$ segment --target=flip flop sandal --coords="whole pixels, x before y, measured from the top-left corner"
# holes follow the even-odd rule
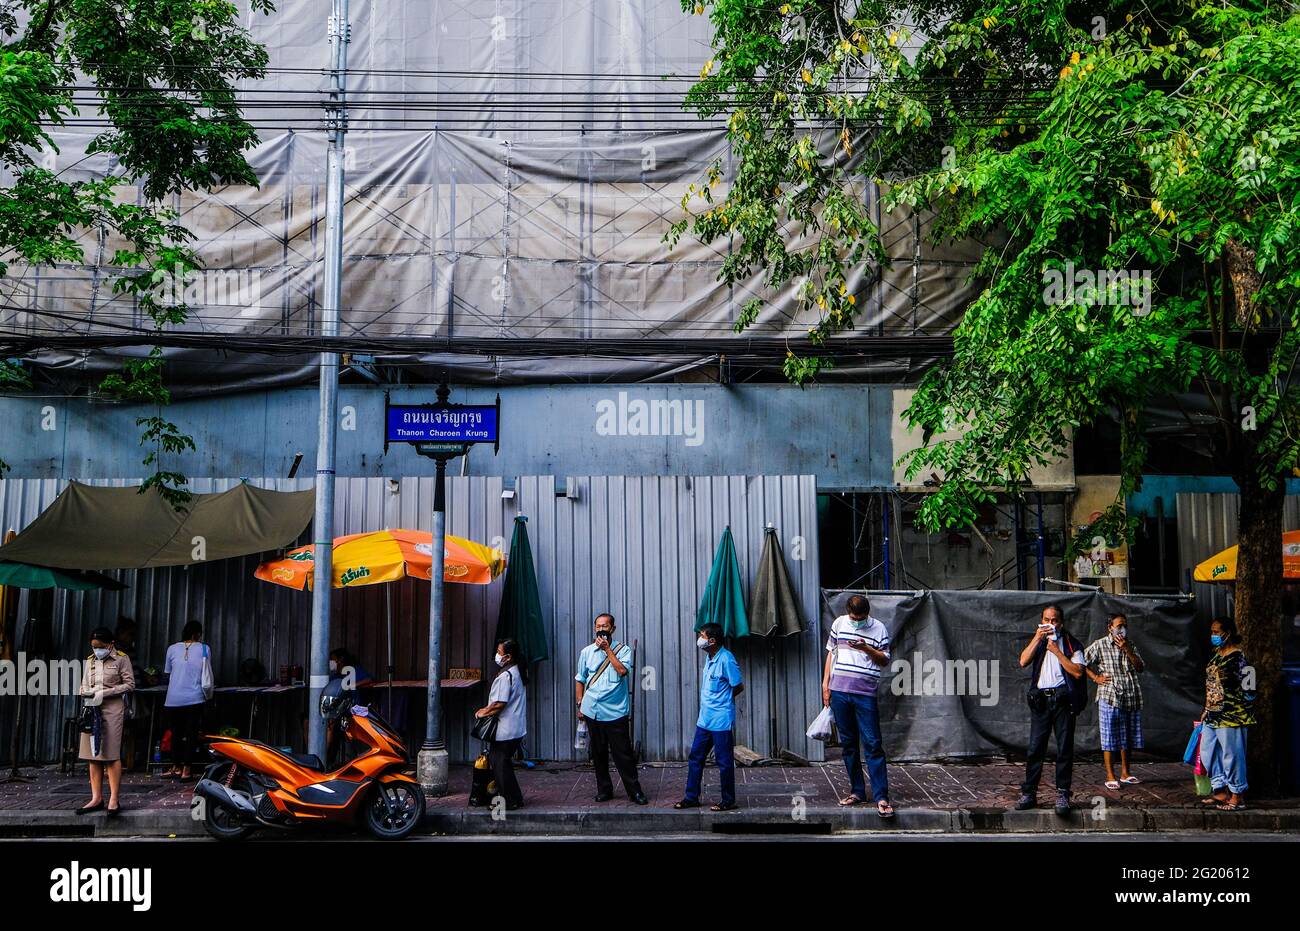
[[[1120,781],[1113,780],[1109,780],[1104,783],[1105,788],[1116,791],[1120,790],[1121,786]]]
[[[1216,804],[1215,808],[1218,810],[1227,812],[1242,811],[1246,810],[1246,806],[1244,803],[1236,804],[1226,803]]]
[[[1212,795],[1200,800],[1201,805],[1209,807],[1226,803],[1226,799],[1222,799]]]
[[[839,805],[843,807],[847,807],[860,804],[864,799],[852,794],[839,800]]]
[[[714,812],[723,812],[735,810],[738,806],[735,804],[722,804],[721,803],[710,806],[710,810]]]
[[[885,819],[893,818],[895,814],[894,810],[887,801],[882,801],[877,804],[877,811],[880,818]]]
[[[694,802],[684,799],[674,804],[673,808],[678,810],[700,808],[700,802]]]
[[[1137,785],[1141,783],[1140,779],[1134,776],[1130,776],[1121,779],[1120,781],[1125,784],[1133,785]]]

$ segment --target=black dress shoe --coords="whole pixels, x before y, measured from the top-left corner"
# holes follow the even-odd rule
[[[115,817],[120,815],[122,809],[120,805],[116,808],[106,808],[106,815],[109,817]]]
[[[106,805],[102,801],[94,805],[77,809],[76,812],[79,815],[84,815],[104,810]]]
[[[638,805],[649,805],[649,800],[644,792],[638,792],[628,797],[632,802]]]
[[[613,796],[611,792],[600,792],[595,796],[594,801],[599,803],[611,800]]]

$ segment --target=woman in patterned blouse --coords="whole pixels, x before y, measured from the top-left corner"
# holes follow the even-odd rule
[[[1211,776],[1212,796],[1202,801],[1224,811],[1245,810],[1244,794],[1247,789],[1246,760],[1246,729],[1255,723],[1252,707],[1254,695],[1254,672],[1241,649],[1236,623],[1228,617],[1218,617],[1211,622],[1211,641],[1215,648],[1206,669],[1206,703],[1202,717],[1203,727],[1200,745],[1201,762]]]

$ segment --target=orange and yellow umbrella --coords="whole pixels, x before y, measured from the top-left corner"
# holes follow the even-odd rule
[[[1234,545],[1197,565],[1194,571],[1194,580],[1201,582],[1231,582],[1236,580],[1238,556],[1238,546]],[[1283,579],[1288,580],[1300,579],[1300,530],[1283,533],[1281,538]]]
[[[428,580],[432,577],[432,533],[410,530],[394,529],[335,538],[332,556],[333,588],[345,588],[396,581],[407,577]],[[451,535],[445,537],[444,581],[471,584],[489,584],[505,570],[506,560],[501,550]],[[259,564],[254,576],[265,581],[301,590],[312,588],[314,573],[314,544],[288,551],[282,558]]]

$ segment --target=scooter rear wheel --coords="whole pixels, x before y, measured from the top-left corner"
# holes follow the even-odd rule
[[[373,836],[381,840],[399,840],[409,835],[423,820],[425,809],[425,799],[422,789],[418,784],[402,782],[376,784],[365,806],[364,817],[366,826]]]
[[[256,829],[236,813],[225,806],[217,804],[209,800],[205,800],[203,823],[205,830],[213,837],[220,841],[228,842],[242,840]],[[229,787],[230,790],[248,793],[251,787],[245,777],[237,777]]]

